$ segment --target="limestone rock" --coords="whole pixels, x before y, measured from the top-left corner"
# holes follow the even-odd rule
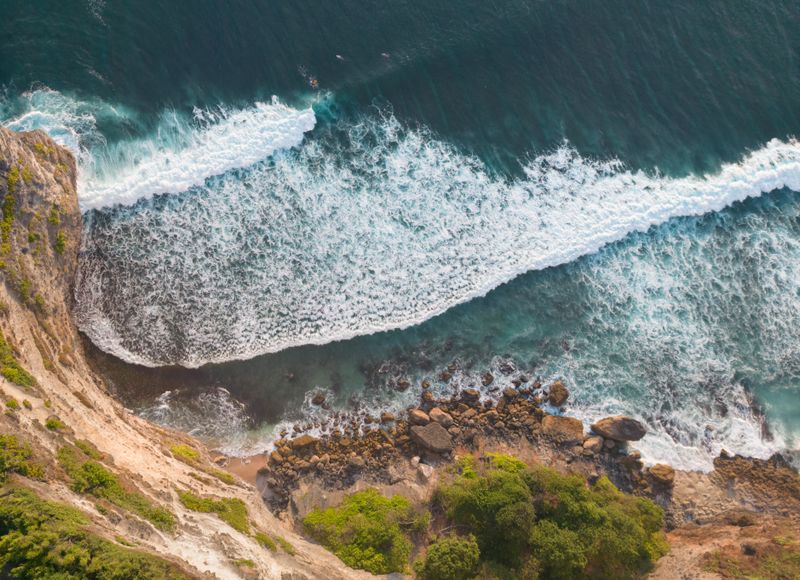
[[[436,422],[432,422],[424,426],[415,426],[411,428],[411,436],[414,441],[422,447],[436,453],[446,453],[452,450],[452,437],[442,425]]]
[[[560,442],[565,443],[573,443],[582,444],[584,435],[582,422],[576,418],[561,416],[547,415],[543,418],[542,425],[542,429],[543,433]]]
[[[591,426],[592,431],[608,439],[624,442],[627,441],[637,441],[643,438],[647,431],[642,423],[634,419],[623,416],[614,416],[604,418]]]

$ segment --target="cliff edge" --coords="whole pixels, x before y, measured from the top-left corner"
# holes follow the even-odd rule
[[[0,528],[10,534],[11,513],[26,501],[55,514],[65,504],[79,511],[72,512],[86,541],[81,566],[104,566],[109,554],[168,572],[176,577],[351,578],[360,576],[329,553],[294,534],[266,509],[254,488],[214,465],[202,445],[185,435],[159,428],[129,413],[106,392],[104,381],[88,365],[70,313],[73,278],[80,246],[81,218],[76,192],[76,165],[73,156],[41,132],[14,133],[0,127],[0,197],[2,204],[0,259],[0,382],[4,410],[0,423],[0,483]],[[13,554],[0,561],[4,574],[13,568]],[[53,522],[43,520],[36,525],[47,526]]]

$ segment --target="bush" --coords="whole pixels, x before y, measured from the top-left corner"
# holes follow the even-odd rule
[[[414,570],[422,580],[438,580],[442,579],[461,580],[468,580],[474,578],[478,572],[480,553],[477,541],[473,535],[463,538],[444,538],[440,539],[428,547],[426,558],[415,563]]]
[[[274,540],[269,536],[263,532],[257,531],[254,535],[257,542],[272,552],[277,552],[277,546]]]
[[[590,488],[581,477],[562,475],[551,469],[540,466],[529,468],[514,458],[496,454],[486,468],[477,471],[473,462],[461,461],[460,470],[451,483],[441,486],[436,496],[449,519],[476,536],[482,560],[507,571],[496,576],[563,578],[599,577],[608,578],[630,578],[640,575],[668,550],[663,532],[663,510],[650,500],[623,494],[604,476]]]
[[[248,515],[246,507],[243,501],[237,498],[212,498],[196,496],[190,492],[185,492],[181,491],[177,493],[183,505],[187,508],[194,511],[206,513],[214,513],[233,528],[248,535],[249,531]]]
[[[10,382],[24,388],[29,388],[33,387],[37,384],[35,378],[18,364],[12,350],[0,332],[0,374]]]
[[[188,577],[177,565],[153,555],[119,546],[90,532],[85,528],[90,522],[82,512],[63,504],[42,500],[31,491],[17,488],[0,497],[0,576],[19,578],[64,578],[159,579],[163,578],[184,579]]]
[[[60,449],[57,455],[60,464],[73,481],[72,488],[75,492],[91,495],[97,498],[104,499],[121,508],[132,512],[151,522],[154,526],[162,530],[172,530],[176,523],[174,515],[166,509],[153,504],[148,498],[139,492],[126,490],[120,483],[118,477],[104,466],[96,461],[84,460],[77,448],[66,446]]]
[[[366,570],[374,574],[385,574],[406,571],[412,548],[409,534],[426,529],[430,514],[417,512],[408,500],[400,496],[386,498],[373,488],[347,496],[340,506],[310,512],[302,522],[310,535],[335,554],[346,564],[353,568]]]
[[[61,420],[55,417],[48,417],[45,423],[45,427],[49,430],[54,431],[58,431],[62,430],[67,426]]]
[[[16,436],[8,434],[6,435],[0,435],[0,484],[7,482],[8,474],[15,473],[27,477],[35,479],[44,479],[44,470],[42,466],[31,461],[32,453],[30,446],[26,443],[20,443]]]

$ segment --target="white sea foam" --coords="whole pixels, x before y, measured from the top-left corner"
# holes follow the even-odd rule
[[[355,124],[349,131],[348,143],[336,148],[317,141],[307,142],[301,149],[179,195],[124,210],[94,216],[89,223],[78,281],[76,314],[81,328],[102,348],[128,361],[149,365],[173,363],[193,367],[204,363],[247,358],[301,344],[316,344],[412,325],[487,292],[524,272],[566,263],[627,235],[673,218],[718,210],[736,201],[781,187],[800,188],[800,143],[774,140],[714,175],[674,179],[627,170],[618,162],[584,159],[568,146],[531,160],[525,167],[525,178],[511,181],[490,176],[481,163],[422,131],[405,129],[392,117]],[[176,185],[200,181],[159,161],[154,164],[166,168]],[[133,199],[131,192],[115,187],[107,197]],[[193,148],[192,160],[202,149]]]
[[[270,104],[260,103],[243,110],[195,111],[195,120],[202,126],[198,129],[177,120],[171,124],[172,133],[166,146],[157,139],[144,140],[135,143],[125,142],[114,148],[119,153],[114,160],[108,159],[114,154],[108,151],[104,152],[106,159],[94,161],[95,170],[82,172],[79,186],[81,206],[85,209],[104,207],[119,204],[127,205],[156,194],[182,192],[194,186],[202,185],[206,179],[240,167],[246,167],[266,158],[281,149],[294,147],[301,143],[305,133],[313,129],[316,121],[312,109],[295,110],[274,99]]]

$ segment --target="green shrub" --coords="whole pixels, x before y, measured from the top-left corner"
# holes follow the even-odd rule
[[[19,403],[13,398],[9,398],[5,403],[6,407],[11,411],[15,411],[19,409]]]
[[[12,350],[6,341],[4,336],[0,332],[0,375],[10,382],[24,388],[30,388],[36,386],[36,379],[20,366],[15,357]]]
[[[52,225],[58,226],[61,222],[60,213],[58,206],[53,205],[50,210],[48,216],[48,222]]]
[[[30,446],[26,443],[20,443],[15,435],[8,434],[4,434],[0,436],[0,484],[5,483],[10,473],[16,473],[23,476],[35,479],[44,479],[44,468],[40,465],[31,461],[32,453]]]
[[[4,577],[25,578],[52,578],[67,579],[90,578],[139,579],[188,578],[178,566],[153,555],[119,546],[92,533],[85,528],[90,522],[82,512],[63,504],[42,500],[29,490],[17,488],[0,497],[0,575]]]
[[[274,540],[269,536],[263,532],[257,531],[254,535],[257,542],[272,552],[277,551],[277,546]]]
[[[385,574],[405,571],[412,547],[408,534],[427,528],[429,514],[416,512],[408,500],[400,496],[386,498],[373,488],[347,496],[340,506],[310,512],[302,522],[310,535],[335,554],[348,566],[378,574]]]
[[[231,473],[214,468],[209,467],[202,464],[201,455],[199,451],[188,445],[184,444],[175,444],[170,447],[170,452],[178,459],[218,479],[223,482],[232,485],[237,481]]]
[[[296,550],[292,544],[282,536],[276,536],[275,538],[278,543],[283,551],[292,556],[296,554]]]
[[[581,477],[562,475],[551,469],[540,466],[528,468],[517,459],[495,454],[487,467],[478,470],[470,460],[460,462],[460,471],[451,482],[441,486],[435,495],[450,521],[476,536],[482,561],[507,572],[496,575],[514,577],[579,578],[585,577],[628,578],[639,576],[668,550],[663,531],[663,510],[650,500],[623,494],[604,476],[590,488]]]
[[[201,457],[199,451],[185,444],[175,444],[170,447],[171,453],[177,458],[183,461],[191,463],[198,461]]]
[[[459,538],[453,537],[440,539],[428,547],[426,558],[415,563],[414,569],[419,578],[423,580],[438,580],[442,579],[461,580],[468,580],[474,578],[478,572],[480,557],[480,552],[478,544],[474,536],[471,535],[465,538]]]
[[[45,426],[48,430],[56,431],[62,430],[66,428],[66,424],[59,419],[55,417],[50,417],[46,419]]]
[[[119,481],[118,477],[104,466],[96,461],[84,460],[77,448],[66,446],[59,449],[57,454],[58,460],[73,482],[71,487],[75,492],[91,495],[97,498],[104,499],[121,508],[132,512],[151,522],[155,526],[162,530],[172,530],[176,523],[174,515],[166,509],[153,504],[148,498],[139,492],[126,490]]]
[[[59,230],[56,235],[56,240],[54,246],[55,251],[59,254],[63,254],[66,247],[66,238],[63,230]]]
[[[194,511],[206,513],[214,513],[233,528],[248,535],[249,531],[248,516],[246,507],[243,501],[237,498],[216,498],[202,497],[195,495],[190,492],[179,491],[178,494],[181,501],[186,508]]]

